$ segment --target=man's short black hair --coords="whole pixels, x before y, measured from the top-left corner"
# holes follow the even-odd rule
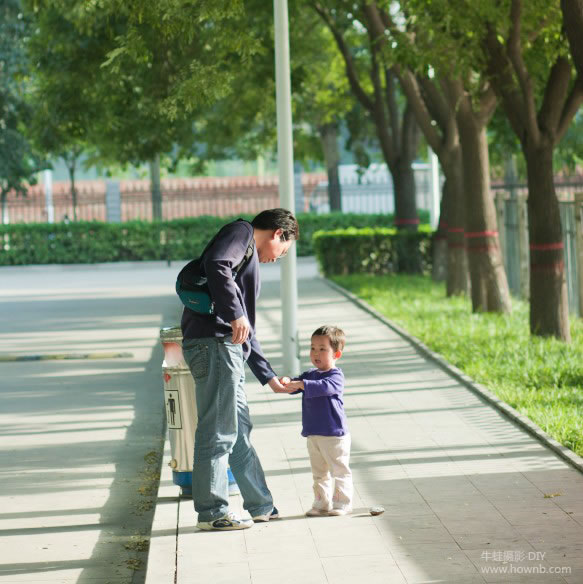
[[[253,219],[251,223],[254,228],[266,230],[276,230],[281,228],[283,231],[282,239],[286,241],[291,239],[295,240],[299,239],[299,226],[297,220],[291,212],[283,208],[275,208],[262,211]]]

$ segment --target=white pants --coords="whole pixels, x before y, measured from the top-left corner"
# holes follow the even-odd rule
[[[315,496],[313,506],[314,508],[327,511],[333,508],[347,509],[351,507],[353,491],[352,474],[349,465],[351,438],[348,434],[341,437],[313,435],[307,437],[307,442],[314,482],[313,487]],[[335,484],[333,489],[332,478]]]

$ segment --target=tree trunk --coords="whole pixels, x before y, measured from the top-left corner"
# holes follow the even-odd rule
[[[328,192],[330,211],[342,211],[341,196],[341,187],[339,177],[339,168],[340,156],[338,148],[338,128],[336,123],[328,123],[319,127],[323,152],[327,169],[328,181]]]
[[[77,197],[77,193],[75,183],[76,161],[75,157],[72,162],[68,166],[69,173],[70,177],[71,187],[72,202],[73,212],[73,219],[76,223],[77,219],[77,203],[78,205]]]
[[[9,219],[7,207],[7,191],[2,191],[1,196],[1,210],[2,224],[5,225],[9,224]]]
[[[461,143],[463,167],[463,181],[465,196],[465,221],[471,289],[472,308],[474,312],[483,311],[509,313],[511,309],[510,297],[506,275],[504,270],[498,237],[495,208],[490,189],[488,148],[485,125],[472,111],[469,102],[459,107],[457,117]]]
[[[416,196],[414,173],[411,160],[401,155],[392,173],[395,199],[395,218],[394,223],[400,234],[396,241],[397,269],[398,273],[422,273],[422,263],[418,240],[416,234],[419,222],[416,209]]]
[[[395,218],[394,223],[397,229],[403,230],[416,231],[419,223],[416,205],[416,193],[414,173],[412,163],[416,156],[418,133],[412,112],[409,113],[409,120],[408,131],[405,130],[405,123],[406,115],[403,116],[403,133],[398,137],[399,149],[393,149],[392,145],[394,138],[388,128],[382,124],[387,121],[377,112],[373,115],[377,134],[385,162],[392,176],[395,208]]]
[[[554,186],[552,161],[553,155],[553,145],[548,141],[543,141],[538,147],[525,145],[524,150],[527,166],[528,190],[528,211],[531,271],[530,276],[530,329],[532,334],[543,336],[553,336],[567,342],[571,339],[569,326],[568,303],[562,232],[559,205]]]
[[[416,190],[414,172],[412,165],[412,160],[405,156],[401,156],[393,167],[392,174],[394,188],[395,210],[395,218],[394,223],[397,228],[401,230],[417,231],[419,220],[417,215],[416,200]]]
[[[154,159],[150,163],[151,192],[152,202],[152,215],[154,220],[162,220],[162,197],[161,192],[160,169],[160,156],[156,155]]]
[[[463,170],[461,149],[459,145],[449,152],[446,161],[441,163],[445,177],[448,192],[447,235],[447,270],[446,293],[447,297],[462,295],[467,295],[470,289],[469,280],[467,250],[465,238],[465,201],[463,183]]]
[[[419,223],[417,211],[415,175],[412,166],[417,154],[420,132],[411,106],[407,104],[403,113],[401,126],[400,145],[393,174],[395,201],[395,225],[399,230],[417,231]]]
[[[583,37],[582,33],[583,27],[583,0],[561,0],[561,6],[563,13],[563,26],[569,43],[574,64],[580,77],[583,78]]]
[[[432,280],[439,282],[447,280],[448,267],[447,264],[448,257],[447,242],[447,229],[448,215],[450,211],[450,191],[448,187],[448,180],[446,176],[442,189],[442,193],[440,206],[439,221],[438,225],[433,237]]]

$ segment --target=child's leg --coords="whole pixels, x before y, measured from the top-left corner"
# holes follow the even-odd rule
[[[335,485],[333,499],[333,508],[338,509],[349,510],[352,506],[353,488],[352,475],[349,464],[351,441],[350,435],[338,437],[328,437],[320,446],[321,452],[331,470],[332,477],[335,479]]]
[[[320,449],[320,445],[322,438],[328,437],[314,436],[308,436],[307,443],[313,477],[314,502],[312,506],[315,509],[326,511],[330,510],[332,506],[331,500],[332,488],[332,482],[327,462]]]

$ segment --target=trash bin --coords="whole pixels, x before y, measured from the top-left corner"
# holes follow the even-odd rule
[[[182,496],[192,496],[192,469],[194,449],[194,439],[197,423],[197,416],[194,381],[182,353],[182,332],[180,327],[161,328],[160,337],[164,350],[163,372],[164,384],[164,397],[171,453],[171,460],[169,464],[173,473],[173,482],[180,487]]]
[[[167,327],[160,330],[160,337],[164,350],[164,360],[162,365],[164,382],[164,398],[171,451],[171,460],[169,464],[173,473],[173,482],[181,488],[181,496],[192,497],[192,477],[195,433],[197,425],[197,414],[194,381],[188,366],[184,360],[182,349],[182,332],[180,327]],[[231,472],[228,468],[229,491],[230,495],[239,494],[239,489]]]

